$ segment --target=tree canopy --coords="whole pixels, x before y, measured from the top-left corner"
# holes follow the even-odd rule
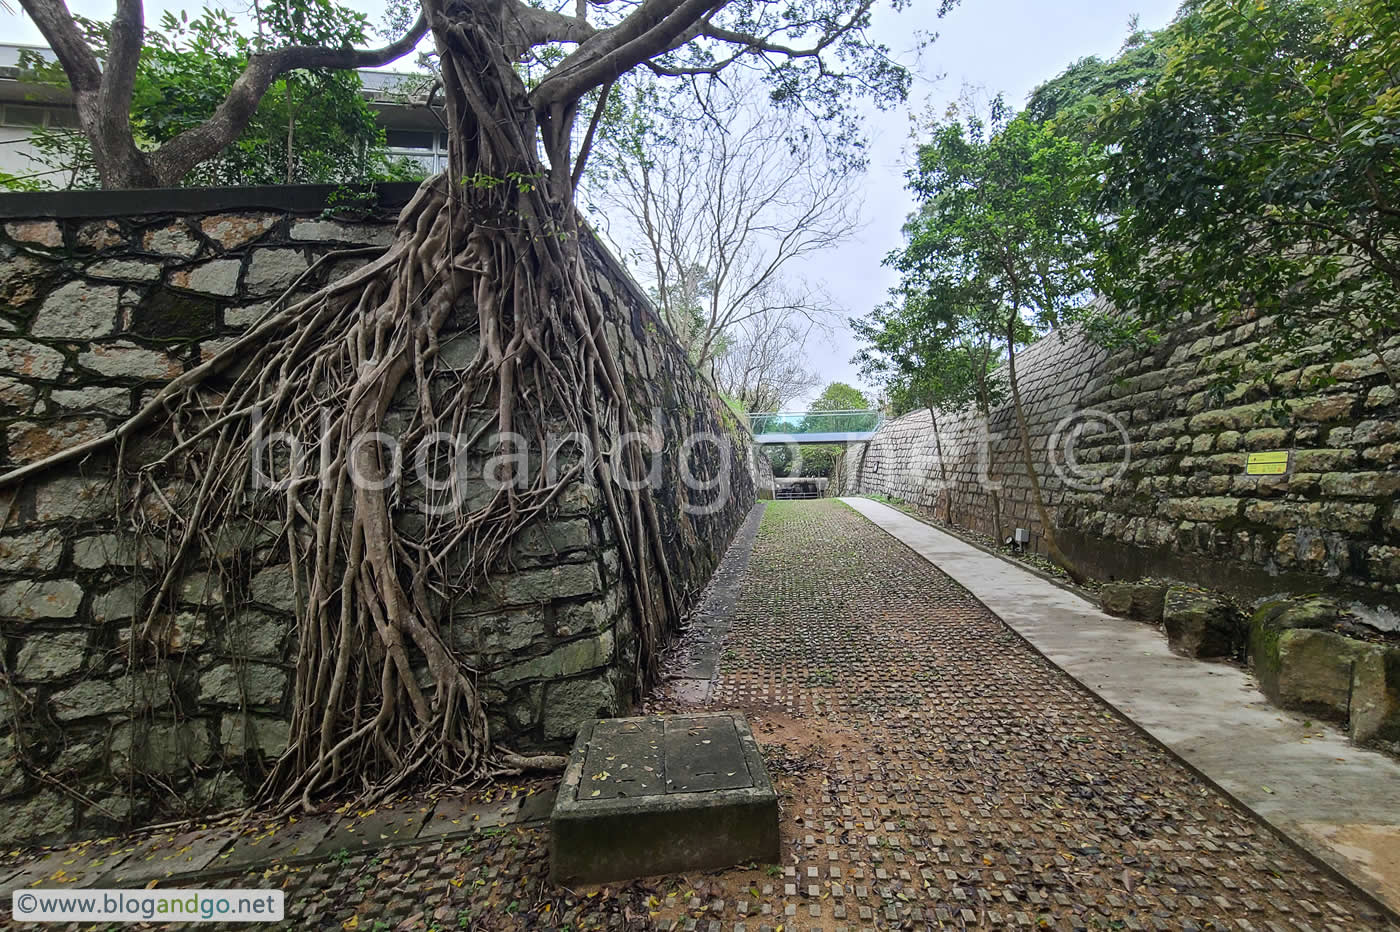
[[[284,183],[341,183],[422,177],[418,166],[391,159],[355,71],[316,69],[289,71],[275,80],[240,133],[227,147],[177,180],[179,184],[232,186]],[[300,16],[285,6],[268,6],[255,34],[247,36],[228,12],[206,8],[198,17],[165,12],[158,27],[147,28],[132,86],[130,130],[143,147],[159,146],[210,119],[252,56],[265,46],[291,41],[364,40],[367,28],[362,14],[328,3],[315,8],[313,17]],[[92,148],[83,133],[73,128],[48,127],[37,130],[33,140],[38,153],[35,175],[52,186],[93,187],[99,183],[99,172]],[[67,89],[68,79],[59,63],[27,50],[21,57],[28,80]],[[76,17],[90,47],[102,58],[107,56],[108,25]]]
[[[705,80],[735,68],[748,69],[763,83],[772,102],[790,111],[810,113],[834,139],[858,136],[858,119],[849,101],[859,94],[884,107],[904,100],[911,77],[868,32],[877,0],[608,0],[548,5],[522,0],[421,1],[421,13],[393,42],[374,50],[356,48],[364,36],[349,33],[327,39],[288,37],[290,41],[252,53],[230,89],[206,119],[148,150],[138,145],[131,123],[135,78],[145,40],[142,0],[120,0],[100,56],[63,0],[22,0],[22,4],[49,42],[73,88],[80,126],[92,145],[106,187],[173,184],[235,140],[275,81],[289,71],[378,67],[411,53],[431,29],[449,99],[467,78],[457,72],[456,61],[477,69],[474,78],[509,88],[531,115],[529,141],[539,140],[556,183],[577,182],[587,153],[609,89],[638,68],[660,79]],[[310,20],[324,10],[325,0],[278,0],[290,20]],[[573,137],[581,103],[600,89],[599,106],[580,140]],[[894,9],[905,9],[913,0],[885,0]],[[502,129],[495,144],[505,143],[511,133]],[[939,0],[940,14],[957,0]]]
[[[1334,357],[1379,351],[1400,324],[1400,38],[1400,8],[1387,0],[1284,0],[1264,4],[1234,0],[1189,2],[1169,30],[1163,78],[1117,101],[1100,124],[1101,140],[1110,154],[1103,168],[1102,211],[1116,221],[1105,242],[1097,283],[1117,308],[1149,333],[1160,332],[1185,315],[1209,310],[1226,319],[1254,313],[1269,319],[1256,348],[1252,371],[1261,377],[1291,367],[1294,349],[1323,346]],[[1377,357],[1395,382],[1395,369],[1381,352]],[[1233,382],[1244,372],[1221,373]]]

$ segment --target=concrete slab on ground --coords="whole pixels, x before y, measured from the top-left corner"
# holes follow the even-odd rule
[[[219,869],[231,869],[272,861],[306,857],[311,854],[330,832],[332,825],[332,817],[305,817],[293,823],[274,822],[250,829],[235,839],[219,857],[216,863]]]
[[[423,826],[418,837],[426,838],[500,827],[517,821],[523,802],[519,799],[488,803],[473,802],[470,796],[459,797],[446,797],[439,799],[432,813]]]
[[[562,780],[551,823],[551,875],[560,882],[606,882],[680,871],[718,869],[745,862],[776,860],[779,852],[778,803],[757,745],[744,717],[733,712],[663,717],[647,717],[601,720],[582,729]]]
[[[174,835],[158,835],[147,840],[100,877],[96,885],[100,887],[130,887],[141,886],[150,881],[201,871],[215,859],[229,841],[227,833],[213,830],[198,830]]]
[[[433,809],[430,804],[410,802],[398,808],[383,807],[361,811],[348,811],[311,853],[319,855],[335,855],[342,851],[354,854],[389,845],[405,843],[415,838]]]
[[[1051,661],[1281,833],[1400,912],[1400,760],[1352,745],[1343,733],[1270,705],[1247,672],[1231,665],[1187,659],[1173,654],[1156,628],[1105,614],[1078,595],[884,504],[863,498],[842,498],[844,502],[957,581]]]

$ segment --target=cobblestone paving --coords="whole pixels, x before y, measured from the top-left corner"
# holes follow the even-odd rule
[[[765,749],[790,793],[783,879],[756,897],[734,894],[721,923],[784,924],[789,929],[941,928],[963,926],[1081,928],[1355,929],[1384,927],[1373,908],[1256,824],[1036,654],[952,580],[839,502],[772,504],[765,516],[721,667],[713,704],[772,721],[776,740],[793,733],[791,765],[772,743]]]
[[[1303,859],[1050,666],[951,580],[839,502],[770,505],[747,571],[710,706],[746,712],[783,800],[783,863],[567,891],[548,882],[547,830],[521,825],[485,829],[472,838],[372,851],[340,851],[313,865],[270,868],[179,885],[285,889],[289,929],[406,930],[695,930],[701,932],[848,932],[969,928],[1341,930],[1389,928],[1367,903]],[[664,693],[648,705],[653,712],[687,708]]]

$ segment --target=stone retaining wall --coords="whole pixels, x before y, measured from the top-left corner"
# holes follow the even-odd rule
[[[289,565],[264,529],[211,528],[210,546],[238,570],[224,575],[194,569],[179,585],[158,659],[132,648],[132,618],[143,615],[154,554],[140,552],[113,522],[112,460],[102,453],[2,494],[6,519],[0,531],[0,631],[3,635],[3,687],[0,692],[0,842],[13,843],[100,834],[131,823],[239,805],[286,741],[296,631]],[[254,322],[270,300],[331,251],[389,243],[396,211],[412,187],[382,186],[379,211],[353,220],[322,215],[327,190],[308,188],[24,195],[0,197],[0,422],[4,465],[24,464],[101,434],[134,411],[155,387],[208,357]],[[565,746],[583,720],[623,710],[633,699],[638,654],[628,588],[620,582],[618,551],[595,488],[579,483],[564,493],[557,513],[521,537],[505,566],[469,604],[454,605],[447,633],[457,652],[477,669],[494,731],[517,747]],[[662,459],[656,501],[671,565],[688,600],[701,590],[754,499],[754,479],[743,429],[693,368],[639,288],[596,243],[588,252],[606,307],[606,336],[623,362],[634,409]],[[444,332],[444,355],[472,354],[475,337],[459,322]],[[367,257],[336,259],[310,276],[306,289],[346,273]],[[713,445],[682,442],[697,431],[738,439],[723,456]],[[721,493],[693,492],[681,481],[681,470],[721,483]],[[715,493],[727,496],[711,514],[689,513]]]
[[[1051,334],[1017,356],[1038,474],[1065,549],[1084,569],[1102,578],[1175,577],[1253,597],[1330,589],[1372,606],[1400,605],[1400,514],[1394,502],[1400,487],[1400,403],[1376,355],[1329,364],[1316,350],[1304,351],[1271,391],[1243,384],[1221,394],[1212,389],[1218,373],[1249,361],[1264,320],[1225,325],[1199,320],[1183,327],[1150,352],[1108,354],[1074,331]],[[1023,526],[1043,553],[1044,543],[1021,458],[1010,402],[993,411],[985,445],[980,420],[967,410],[939,416],[942,464],[927,410],[914,412],[887,424],[870,444],[848,451],[845,471],[847,492],[880,493],[911,502],[964,528],[993,533],[992,498],[981,475],[999,483],[1004,534]],[[1108,416],[1123,429],[1090,430],[1072,443],[1079,467],[1071,484],[1053,467],[1066,462],[1065,445],[1092,410]],[[1258,479],[1244,475],[1249,452],[1291,450],[1290,474]],[[1384,349],[1392,366],[1400,366],[1400,336]],[[1384,627],[1396,616],[1371,614]]]

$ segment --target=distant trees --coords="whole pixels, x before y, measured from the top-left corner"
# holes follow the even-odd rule
[[[713,362],[715,380],[722,391],[737,402],[748,412],[778,412],[796,398],[803,396],[821,384],[821,376],[806,367],[805,343],[813,326],[806,321],[775,313],[764,315],[746,323],[728,340],[723,352]]]
[[[610,227],[625,227],[624,249],[636,255],[661,312],[701,369],[748,371],[755,354],[726,368],[715,363],[737,344],[770,349],[775,327],[786,327],[784,338],[805,337],[809,325],[825,325],[836,311],[819,284],[790,275],[794,263],[844,242],[854,232],[860,212],[855,183],[864,165],[835,142],[829,145],[817,128],[773,107],[751,82],[740,80],[734,86],[714,85],[701,99],[689,91],[665,96],[653,85],[639,85],[616,103],[598,137],[587,192]],[[736,396],[753,388],[741,378],[723,388]],[[791,347],[800,359],[800,341]]]

